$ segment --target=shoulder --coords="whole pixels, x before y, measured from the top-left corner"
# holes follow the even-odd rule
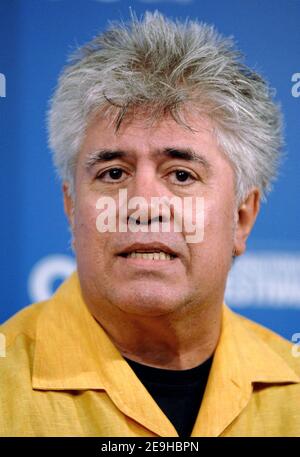
[[[41,312],[44,308],[46,302],[39,302],[27,306],[15,314],[0,326],[0,333],[2,340],[2,357],[0,358],[1,390],[4,391],[10,386],[7,383],[10,378],[16,384],[20,377],[30,378],[32,370],[34,354],[34,350],[36,345],[37,323]]]
[[[35,400],[34,393],[32,389],[32,376],[36,343],[37,324],[41,311],[44,307],[45,302],[40,302],[28,306],[22,309],[0,326],[0,331],[2,338],[4,349],[0,358],[0,436],[30,436],[34,434],[32,422],[38,417],[38,405]]]
[[[8,351],[16,344],[18,339],[34,341],[36,337],[36,331],[37,323],[40,313],[44,307],[47,302],[40,302],[29,305],[22,309],[2,324],[0,326],[0,332],[4,338],[5,349]]]
[[[298,376],[300,376],[300,351],[291,341],[287,340],[277,333],[266,327],[239,314],[232,312],[234,319],[238,321],[257,341],[260,341],[265,344],[273,351],[278,355],[295,371]]]

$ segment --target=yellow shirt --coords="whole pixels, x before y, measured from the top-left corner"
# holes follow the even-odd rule
[[[1,326],[0,331],[6,338],[6,357],[0,357],[0,436],[67,436],[174,437],[178,436],[175,429],[89,311],[82,298],[77,272],[64,282],[50,300],[26,307]],[[235,314],[224,305],[222,329],[202,403],[191,436],[300,436],[300,359],[292,356],[291,344],[272,332]]]

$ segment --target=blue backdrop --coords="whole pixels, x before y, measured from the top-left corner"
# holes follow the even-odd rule
[[[287,156],[275,189],[262,209],[248,244],[248,253],[237,261],[231,273],[226,295],[227,303],[242,313],[272,328],[289,339],[300,330],[300,203],[300,162],[298,158],[300,149],[300,0],[214,0],[167,0],[163,1],[147,0],[131,1],[106,0],[0,0],[0,92],[1,207],[2,221],[0,229],[2,243],[1,270],[1,294],[0,323],[23,307],[48,296],[75,266],[69,243],[69,232],[63,210],[60,184],[53,170],[47,143],[45,113],[59,73],[70,51],[87,41],[104,28],[109,19],[129,18],[129,6],[139,15],[144,11],[157,9],[174,18],[194,18],[214,24],[224,35],[233,35],[238,45],[246,55],[246,63],[262,73],[277,90],[277,99],[281,102],[286,122],[286,146]]]

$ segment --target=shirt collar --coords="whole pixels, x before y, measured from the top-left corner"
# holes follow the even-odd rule
[[[51,299],[46,303],[39,317],[37,325],[37,332],[33,366],[32,385],[33,389],[46,390],[105,390],[112,401],[117,407],[122,412],[158,435],[163,436],[178,436],[174,427],[164,414],[117,349],[102,328],[89,311],[82,297],[78,276],[75,271],[60,287]]]
[[[232,421],[238,416],[248,403],[255,387],[255,383],[262,383],[273,385],[299,383],[300,379],[296,373],[279,354],[272,349],[257,332],[251,330],[252,322],[244,323],[242,317],[237,315],[225,305],[223,306],[222,327],[220,337],[215,353],[205,392],[200,410],[191,436],[219,436]],[[289,343],[277,335],[278,339],[288,347]],[[292,357],[290,348],[287,353]]]
[[[129,366],[102,328],[89,311],[82,297],[78,275],[75,271],[60,287],[51,299],[46,302],[38,318],[32,380],[33,389],[50,390],[85,390],[96,389],[105,390],[112,400],[123,413],[133,418],[161,436],[176,436],[176,431]],[[296,374],[279,355],[270,348],[263,340],[246,328],[238,317],[224,305],[223,310],[222,328],[199,415],[192,434],[218,434],[238,413],[248,401],[253,382],[273,383],[300,382]],[[217,403],[221,405],[226,393],[226,401],[231,402],[230,412],[213,429],[205,427],[205,420]]]

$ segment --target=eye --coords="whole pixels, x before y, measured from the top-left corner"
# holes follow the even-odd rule
[[[196,181],[197,178],[190,172],[186,170],[182,169],[176,169],[178,170],[173,170],[173,171],[169,173],[169,176],[173,175],[176,178],[172,180],[173,185],[174,184],[181,185],[186,185],[191,184]],[[183,184],[178,184],[181,183]]]
[[[115,167],[104,171],[98,174],[96,177],[97,180],[101,180],[106,182],[110,182],[115,181],[120,182],[120,180],[122,180],[126,178],[121,179],[125,172],[126,171],[119,167]]]

